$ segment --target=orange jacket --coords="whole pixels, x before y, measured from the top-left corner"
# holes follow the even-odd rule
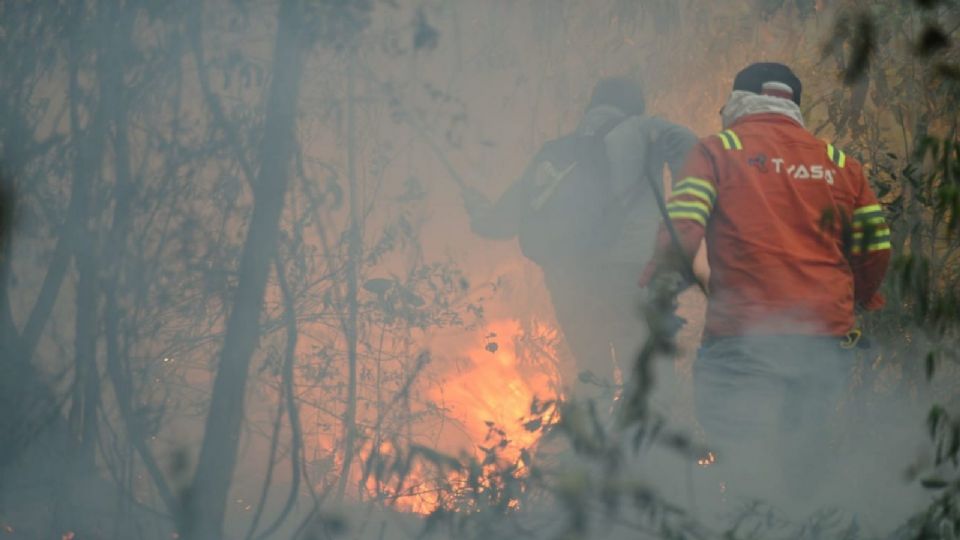
[[[722,133],[702,139],[691,152],[680,181],[676,182],[667,209],[688,258],[692,258],[705,234],[710,270],[709,297],[705,336],[730,336],[750,334],[844,335],[854,327],[855,305],[874,310],[884,302],[877,293],[890,257],[889,232],[880,206],[864,175],[860,163],[818,139],[793,120],[779,113],[763,113],[744,116]],[[663,264],[672,245],[668,234],[661,226],[658,254],[648,267],[645,282]]]

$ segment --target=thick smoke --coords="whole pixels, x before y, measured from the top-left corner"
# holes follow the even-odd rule
[[[843,139],[866,112],[837,112],[838,102],[863,106],[868,90],[845,90],[820,53],[836,21],[849,25],[839,2],[425,1],[28,1],[0,6],[0,144],[4,178],[0,197],[0,535],[12,538],[207,538],[632,537],[801,536],[886,537],[931,502],[915,479],[935,466],[926,424],[930,405],[953,397],[949,365],[928,385],[915,366],[928,347],[910,321],[897,323],[905,339],[877,336],[836,372],[817,366],[827,353],[788,341],[767,343],[767,362],[792,362],[823,377],[815,387],[728,385],[737,402],[725,411],[694,386],[706,298],[694,287],[679,295],[678,320],[656,307],[655,292],[635,286],[653,249],[660,214],[653,190],[669,190],[673,155],[652,143],[651,170],[617,170],[622,178],[655,178],[638,199],[621,200],[630,211],[627,255],[611,268],[590,258],[575,272],[546,273],[513,238],[492,239],[471,222],[470,201],[495,201],[522,176],[545,143],[580,129],[596,82],[623,76],[642,86],[645,123],[657,116],[701,137],[716,132],[735,71],[755,60],[775,59],[793,65],[804,80],[810,127]],[[737,416],[737,408],[797,420],[771,438],[718,441],[700,421],[711,413]],[[784,471],[787,455],[802,455],[812,467]],[[613,325],[627,328],[625,340],[606,339]],[[705,281],[709,271],[701,251],[694,270]],[[820,405],[799,412],[782,410],[800,402]]]

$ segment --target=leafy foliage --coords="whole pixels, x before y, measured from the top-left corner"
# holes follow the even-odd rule
[[[942,29],[957,12],[954,2],[882,2],[869,11],[852,8],[839,22],[824,57],[847,57],[841,64],[844,81],[852,87],[850,97],[838,95],[831,110],[832,127],[860,152],[887,212],[893,235],[894,260],[887,288],[888,308],[867,318],[868,331],[880,338],[879,356],[869,362],[899,363],[903,369],[902,390],[938,383],[937,372],[943,372],[945,388],[955,387],[954,370],[943,362],[956,363],[960,332],[960,289],[957,190],[957,115],[957,67],[960,55],[953,42],[953,32]],[[935,450],[932,462],[911,467],[910,477],[938,495],[928,510],[905,527],[916,537],[951,537],[960,525],[956,492],[958,428],[950,410],[956,407],[954,392],[946,393],[947,406],[933,405],[928,418],[929,436]],[[853,117],[832,112],[852,106],[858,111]]]

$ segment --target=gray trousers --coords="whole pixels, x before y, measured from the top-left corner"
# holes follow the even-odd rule
[[[714,469],[718,479],[724,482],[732,495],[790,504],[813,502],[831,472],[837,454],[832,433],[854,361],[852,352],[841,348],[839,338],[815,336],[782,335],[778,336],[750,336],[707,339],[702,345],[693,372],[697,418],[707,436],[709,446],[716,449],[718,463]]]
[[[623,383],[630,380],[639,353],[648,335],[647,323],[641,318],[641,304],[645,293],[636,285],[643,268],[638,264],[621,263],[596,260],[583,265],[563,269],[545,268],[544,273],[556,316],[575,361],[577,371],[589,370],[599,382],[615,382],[615,370],[619,370]],[[663,360],[653,364],[654,388],[648,400],[659,412],[669,413],[676,400],[678,382],[673,370],[673,363]],[[580,398],[603,400],[605,406],[611,402],[615,388],[604,389],[594,384],[571,380],[567,386]]]

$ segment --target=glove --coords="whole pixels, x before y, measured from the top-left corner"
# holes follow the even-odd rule
[[[685,325],[687,321],[676,313],[679,306],[677,297],[690,283],[678,272],[657,272],[649,283],[650,299],[648,317],[652,335],[657,335],[661,339],[667,339],[661,342],[665,348],[671,348],[676,335]]]
[[[662,271],[654,267],[651,273],[649,265],[641,280],[646,279],[646,285],[650,290],[659,292],[670,296],[675,297],[692,285],[692,283],[678,271]],[[652,274],[649,278],[648,273]]]
[[[879,310],[884,307],[885,303],[885,298],[880,292],[876,292],[873,296],[868,302],[856,306],[858,312],[867,311],[875,311]]]

